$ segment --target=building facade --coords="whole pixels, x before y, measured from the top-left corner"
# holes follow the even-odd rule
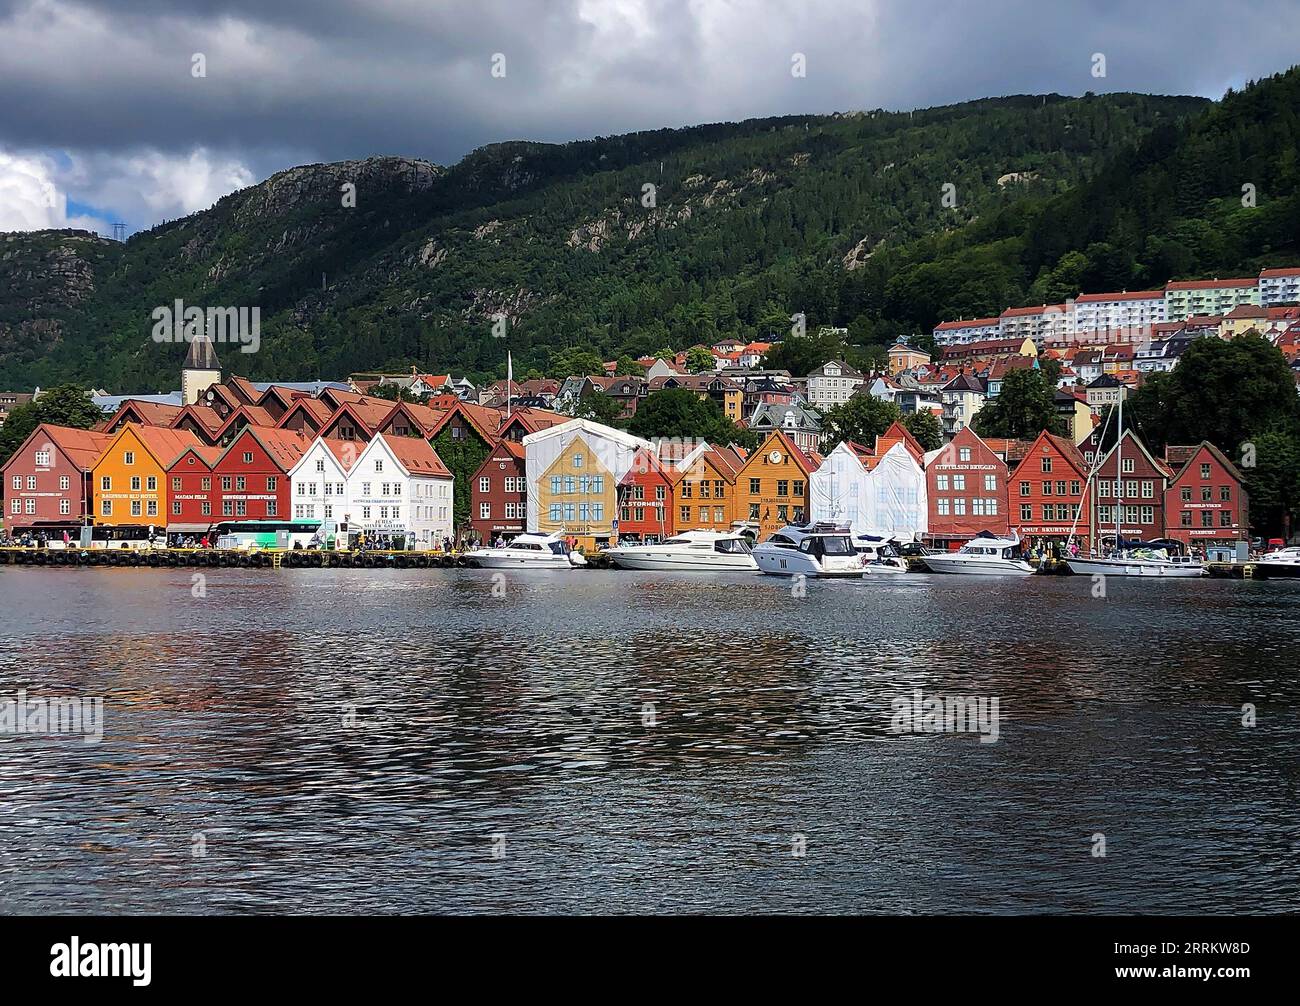
[[[751,452],[736,477],[736,519],[755,525],[760,541],[787,525],[805,523],[809,512],[809,479],[821,461],[813,462],[783,430],[776,430],[768,434],[759,448]]]
[[[76,536],[82,526],[90,523],[93,510],[93,496],[90,479],[94,465],[113,438],[103,433],[42,423],[35,429],[4,465],[5,530],[11,535],[27,532]]]
[[[1166,320],[1170,322],[1182,321],[1194,316],[1222,316],[1238,306],[1245,304],[1260,305],[1260,290],[1257,278],[1227,279],[1200,280],[1171,282],[1165,286]]]
[[[471,477],[471,527],[481,542],[490,543],[499,538],[512,539],[524,531],[526,523],[527,489],[524,448],[521,443],[503,438],[493,446],[487,457]]]
[[[1166,302],[1164,290],[1132,292],[1081,294],[1074,300],[1072,330],[1076,333],[1091,333],[1136,328],[1147,328],[1166,321]]]
[[[815,408],[822,410],[847,402],[864,380],[863,374],[842,361],[832,359],[808,375],[807,384],[808,401]]]
[[[1080,550],[1086,553],[1091,547],[1088,509],[1091,494],[1087,485],[1088,468],[1080,451],[1067,439],[1043,431],[1033,442],[1009,478],[1010,490],[1008,497],[1010,528],[1028,543],[1050,547],[1066,545],[1072,532]]]
[[[1194,446],[1169,447],[1166,452],[1167,463],[1175,463],[1176,459],[1184,459],[1169,481],[1165,496],[1165,537],[1176,539],[1190,546],[1229,545],[1249,537],[1249,500],[1241,473],[1217,447],[1206,441]]]
[[[1096,469],[1092,517],[1094,538],[1103,547],[1114,542],[1118,520],[1119,532],[1124,540],[1152,540],[1164,536],[1166,490],[1172,473],[1162,461],[1152,455],[1132,430],[1125,430],[1119,443],[1106,454]],[[1088,445],[1095,451],[1097,444],[1093,442]]]
[[[983,530],[1004,536],[1010,529],[1007,492],[1009,467],[971,428],[965,427],[957,432],[948,444],[926,456],[925,479],[928,510],[927,540],[937,549],[954,550]]]
[[[167,523],[168,503],[167,472],[172,462],[187,448],[205,446],[194,434],[186,431],[128,424],[117,433],[96,462],[92,475],[95,523],[108,526],[162,526]]]

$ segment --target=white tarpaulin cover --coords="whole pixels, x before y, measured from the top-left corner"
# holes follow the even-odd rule
[[[903,444],[899,443],[890,448],[869,473],[856,454],[842,442],[827,457],[810,479],[810,511],[813,520],[847,523],[854,535],[868,534],[905,541],[912,540],[928,529],[928,508],[924,473]]]
[[[638,450],[651,448],[649,442],[620,431],[589,420],[577,419],[525,436],[522,442],[525,450],[525,468],[527,487],[527,531],[537,532],[539,527],[538,498],[538,482],[575,438],[581,436],[595,456],[604,470],[610,473],[616,486],[631,468]]]

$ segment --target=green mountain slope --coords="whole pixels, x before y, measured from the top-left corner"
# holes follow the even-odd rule
[[[20,387],[70,378],[132,392],[174,387],[184,347],[151,342],[152,310],[179,299],[196,306],[261,307],[261,351],[222,353],[228,369],[257,378],[333,377],[402,359],[439,371],[500,372],[509,345],[520,373],[568,346],[590,346],[606,357],[764,333],[798,311],[812,324],[850,323],[857,342],[881,341],[966,304],[1001,307],[1032,289],[1035,256],[1047,263],[1053,254],[1040,231],[1049,208],[1107,177],[1107,165],[1150,154],[1152,143],[1177,146],[1208,113],[1202,99],[1118,94],[1078,99],[1023,95],[914,112],[780,118],[641,133],[559,145],[508,142],[477,150],[451,169],[400,157],[294,168],[225,198],[207,210],[135,235],[124,246],[70,231],[0,236],[0,386]],[[916,272],[929,262],[956,262],[975,285],[938,284]],[[493,337],[492,319],[503,314],[510,320],[505,339]],[[348,183],[356,186],[356,207],[343,205]]]

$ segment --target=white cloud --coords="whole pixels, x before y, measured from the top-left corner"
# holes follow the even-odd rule
[[[68,215],[66,195],[56,181],[56,166],[51,159],[34,155],[17,155],[0,151],[0,232],[75,227],[96,230],[100,222],[88,217]]]
[[[111,221],[124,220],[131,231],[207,208],[223,196],[254,182],[254,173],[238,159],[198,147],[186,153],[170,154],[148,149],[119,153],[64,151],[61,159],[32,153],[0,153],[0,231],[74,227],[107,232]],[[68,213],[68,200],[93,208],[100,218]]]

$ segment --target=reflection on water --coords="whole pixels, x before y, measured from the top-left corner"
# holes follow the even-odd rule
[[[913,576],[865,582],[809,582],[806,599],[792,598],[789,583],[751,575],[510,572],[506,599],[492,598],[488,571],[206,570],[206,598],[192,597],[191,571],[0,569],[0,694],[104,695],[105,742],[88,746],[71,737],[0,736],[0,912],[762,911],[767,912],[1261,912],[1293,910],[1299,890],[1296,795],[1300,694],[1300,583],[1110,581],[1107,599],[1093,599],[1087,578],[983,580]],[[892,698],[923,692],[999,697],[1002,739],[889,733]],[[1106,835],[1106,859],[1090,856],[1095,832]],[[1257,706],[1258,725],[1242,727],[1243,703]],[[807,856],[792,856],[793,835],[807,836]]]

